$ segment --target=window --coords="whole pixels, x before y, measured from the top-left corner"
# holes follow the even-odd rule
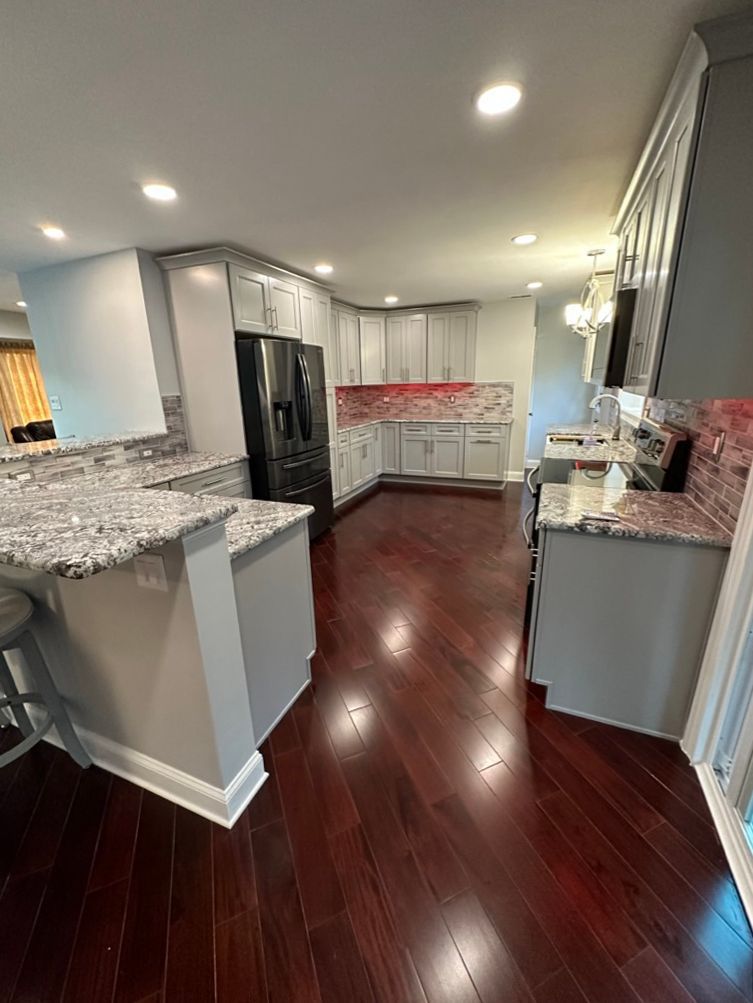
[[[25,426],[28,422],[50,420],[51,416],[43,379],[39,367],[35,347],[31,341],[7,341],[0,341],[0,415],[8,442],[12,441],[11,430],[14,426]]]

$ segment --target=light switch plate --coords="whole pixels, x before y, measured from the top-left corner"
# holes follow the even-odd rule
[[[50,409],[53,411],[62,411],[62,406],[60,396],[56,395],[52,395],[49,397]]]
[[[134,558],[134,565],[136,573],[136,583],[140,587],[168,592],[168,584],[165,569],[164,558],[158,554],[143,554]]]

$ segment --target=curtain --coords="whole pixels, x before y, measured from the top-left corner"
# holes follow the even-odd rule
[[[8,440],[12,442],[10,430],[13,426],[26,424],[31,421],[49,420],[51,416],[43,379],[39,367],[35,348],[31,342],[21,341],[0,341],[0,415]]]

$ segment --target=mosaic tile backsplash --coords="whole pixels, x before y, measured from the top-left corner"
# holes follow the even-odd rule
[[[474,421],[507,420],[513,418],[514,383],[510,382],[498,383],[399,385],[341,387],[336,390],[338,424],[346,425],[364,421],[397,419],[420,420],[449,420],[453,418]]]
[[[732,532],[737,522],[746,484],[753,462],[753,399],[730,399],[687,401],[648,399],[649,417],[688,432],[692,444],[685,490],[701,509]],[[720,456],[716,461],[712,455],[714,440],[721,433],[725,433],[725,442]]]
[[[139,461],[145,449],[151,450],[151,459],[178,454],[188,450],[181,395],[167,395],[162,397],[167,433],[156,437],[153,441],[132,443],[126,446],[121,445],[105,446],[86,450],[79,453],[67,453],[63,455],[43,455],[0,465],[0,477],[29,479],[26,475],[30,474],[32,480],[43,482],[62,480],[85,473],[91,473],[95,468],[118,466]]]

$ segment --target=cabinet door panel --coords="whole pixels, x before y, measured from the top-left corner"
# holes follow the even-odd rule
[[[325,379],[327,387],[332,387],[336,385],[336,375],[334,361],[336,354],[332,352],[330,318],[330,301],[328,296],[314,293],[313,319],[314,323],[314,343],[320,346],[323,350],[325,373]],[[303,326],[303,299],[304,293],[301,289],[302,328]],[[302,337],[306,340],[305,332]]]
[[[452,436],[433,438],[431,442],[431,459],[430,468],[433,476],[448,478],[459,478],[463,477],[464,442],[462,437]]]
[[[383,423],[378,423],[374,425],[374,459],[375,475],[382,475],[384,464],[382,439],[383,441]]]
[[[335,391],[333,387],[326,390],[326,401],[329,441],[331,444],[335,444],[337,433],[336,404]]]
[[[360,364],[357,325],[356,316],[340,311],[338,317],[338,335],[341,385],[358,385],[360,381]]]
[[[473,381],[475,373],[475,336],[476,314],[470,311],[453,313],[449,314],[449,329],[447,358],[448,376],[450,381]]]
[[[385,366],[385,327],[384,318],[359,317],[360,335],[361,385],[377,385],[384,384],[386,379]]]
[[[336,445],[330,444],[330,468],[333,492],[333,498],[336,499],[340,496],[340,485],[339,470],[338,451]]]
[[[450,322],[448,313],[441,314],[428,314],[427,352],[427,382],[432,383],[448,382],[448,342]]]
[[[351,477],[350,446],[338,449],[338,480],[339,494],[342,495],[351,490]]]
[[[369,439],[364,442],[361,447],[361,466],[363,483],[375,478],[376,474],[375,443],[375,439]]]
[[[333,376],[334,385],[339,386],[343,384],[342,373],[342,366],[340,358],[339,333],[339,312],[335,309],[331,307],[329,318],[329,334],[332,365],[331,365]]]
[[[269,296],[274,325],[275,333],[282,337],[301,338],[301,326],[299,304],[299,287],[293,283],[275,278],[269,278]]]
[[[350,483],[351,489],[358,487],[364,480],[363,458],[362,443],[358,443],[350,446]]]
[[[405,317],[388,317],[386,321],[386,357],[387,383],[397,384],[405,382],[403,347],[405,325]]]
[[[415,437],[404,434],[401,438],[401,473],[405,475],[418,476],[430,476],[430,455],[429,451],[430,441],[427,437]]]
[[[465,440],[465,454],[464,475],[466,479],[494,481],[501,481],[505,479],[504,465],[506,456],[505,437],[493,438],[485,438],[470,436]]]
[[[245,269],[230,263],[228,269],[235,330],[257,333],[268,333],[271,328],[268,276]]]
[[[399,425],[394,422],[382,422],[381,427],[382,453],[382,469],[383,473],[400,474],[400,452],[399,448],[400,436],[400,432]]]
[[[404,345],[404,365],[407,371],[407,383],[426,383],[427,377],[427,314],[418,314],[406,317],[406,323]]]

